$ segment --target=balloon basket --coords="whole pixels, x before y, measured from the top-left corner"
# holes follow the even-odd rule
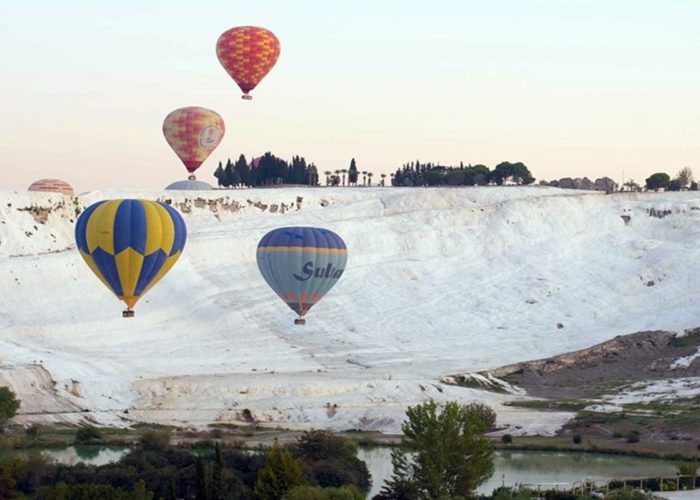
[[[123,319],[124,318],[133,318],[136,312],[130,309],[127,309],[122,312]]]
[[[242,99],[247,100],[252,100],[253,98],[254,97],[248,94],[245,94],[241,96]]]
[[[305,319],[301,318],[298,318],[294,320],[294,324],[297,325],[305,325],[306,322]]]
[[[193,181],[197,180],[196,179],[196,176],[194,174],[190,174],[188,177],[188,180]]]

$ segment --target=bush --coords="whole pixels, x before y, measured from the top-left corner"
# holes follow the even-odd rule
[[[29,437],[36,437],[39,433],[40,429],[39,425],[34,424],[30,426],[25,429],[25,434]]]
[[[501,436],[501,442],[504,444],[511,444],[513,440],[512,435],[510,434],[505,434]]]
[[[635,489],[629,488],[619,489],[611,492],[606,496],[606,500],[653,500],[656,498],[652,493],[648,493],[640,490]]]
[[[572,438],[572,442],[575,444],[581,444],[582,440],[582,437],[578,434],[574,434]]]
[[[0,387],[0,429],[2,428],[2,424],[7,420],[13,418],[20,406],[20,402],[16,397],[15,393],[7,387]]]
[[[100,430],[93,426],[88,425],[84,426],[81,426],[76,433],[75,438],[75,444],[99,444],[102,438]]]
[[[161,451],[168,447],[170,443],[170,432],[165,430],[147,430],[140,434],[139,443],[144,450]]]
[[[293,447],[292,452],[296,458],[300,459],[306,476],[311,484],[323,487],[339,487],[347,485],[351,485],[363,492],[368,491],[371,483],[370,475],[365,463],[357,457],[357,446],[352,440],[339,436],[327,431],[307,431],[301,436]]]
[[[631,430],[628,434],[626,439],[627,443],[638,443],[640,440],[640,432],[636,430]]]
[[[324,488],[316,486],[297,486],[289,491],[285,497],[288,500],[363,500],[364,496],[355,488],[351,486],[345,486],[338,488]]]

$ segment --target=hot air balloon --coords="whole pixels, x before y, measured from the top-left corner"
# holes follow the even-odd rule
[[[169,271],[181,255],[186,239],[186,226],[180,214],[167,204],[146,200],[118,199],[97,202],[88,207],[78,218],[75,231],[76,243],[81,255],[90,268],[97,276],[118,298],[126,303],[127,308],[123,313],[123,317],[133,317],[134,313],[132,309],[139,299]]]
[[[305,324],[304,316],[335,284],[344,272],[347,259],[347,250],[344,241],[335,233],[327,229],[308,227],[285,227],[276,229],[266,234],[259,243],[257,249],[257,265],[264,279],[286,304],[299,315],[294,324]]]
[[[205,182],[197,180],[180,180],[172,183],[165,187],[165,190],[186,190],[191,191],[212,190],[213,188],[211,185]]]
[[[243,91],[242,99],[253,99],[249,94],[269,72],[278,60],[281,49],[279,41],[274,33],[264,28],[251,26],[233,27],[225,32],[219,37],[216,46],[217,57],[224,68]]]
[[[40,179],[31,184],[28,189],[30,191],[53,192],[60,193],[70,197],[74,196],[74,191],[72,187],[68,182],[58,179]]]
[[[181,160],[190,174],[189,180],[197,179],[193,173],[219,144],[224,136],[225,130],[224,122],[220,115],[214,111],[201,107],[184,107],[173,111],[166,117],[163,123],[163,132],[165,139]]]

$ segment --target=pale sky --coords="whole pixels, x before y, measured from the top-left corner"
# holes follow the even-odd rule
[[[211,108],[223,116],[228,130],[221,144],[197,172],[199,179],[214,183],[212,173],[218,161],[244,153],[248,157],[270,151],[283,159],[299,154],[316,163],[321,171],[347,168],[353,156],[361,169],[385,174],[414,159],[441,164],[483,163],[491,167],[502,161],[523,161],[538,179],[608,175],[619,181],[622,175],[640,181],[657,170],[673,174],[688,165],[700,176],[700,0],[565,0],[345,1],[160,1],[0,1],[0,107],[1,189],[23,189],[40,177],[65,178],[80,192],[102,187],[161,188],[187,173],[162,136],[162,119],[175,108],[194,105]],[[281,41],[282,52],[277,65],[253,93],[253,101],[240,100],[240,90],[221,67],[215,55],[215,41],[224,30],[239,25],[258,25],[272,30]]]

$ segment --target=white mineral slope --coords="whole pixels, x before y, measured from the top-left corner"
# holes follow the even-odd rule
[[[501,187],[452,189],[294,188],[212,191],[208,193],[100,191],[73,198],[41,193],[0,192],[0,382],[14,387],[26,401],[20,421],[92,419],[98,423],[117,424],[126,419],[197,425],[240,419],[245,407],[260,421],[287,427],[358,428],[397,432],[406,406],[425,399],[483,401],[497,408],[500,422],[518,432],[552,432],[571,416],[565,413],[540,413],[501,405],[512,397],[440,384],[439,377],[458,372],[471,372],[583,348],[621,334],[650,329],[682,330],[700,324],[700,250],[700,196],[696,193],[609,195],[544,188]],[[89,271],[74,248],[72,232],[77,211],[99,199],[137,197],[168,200],[183,213],[190,232],[184,255],[170,273],[138,305],[135,319],[121,319],[121,305]],[[351,254],[345,274],[328,296],[312,310],[304,327],[293,326],[293,315],[260,278],[255,261],[256,244],[267,231],[287,224],[329,227],[344,238]],[[36,377],[39,364],[42,384],[27,383],[27,377]]]

